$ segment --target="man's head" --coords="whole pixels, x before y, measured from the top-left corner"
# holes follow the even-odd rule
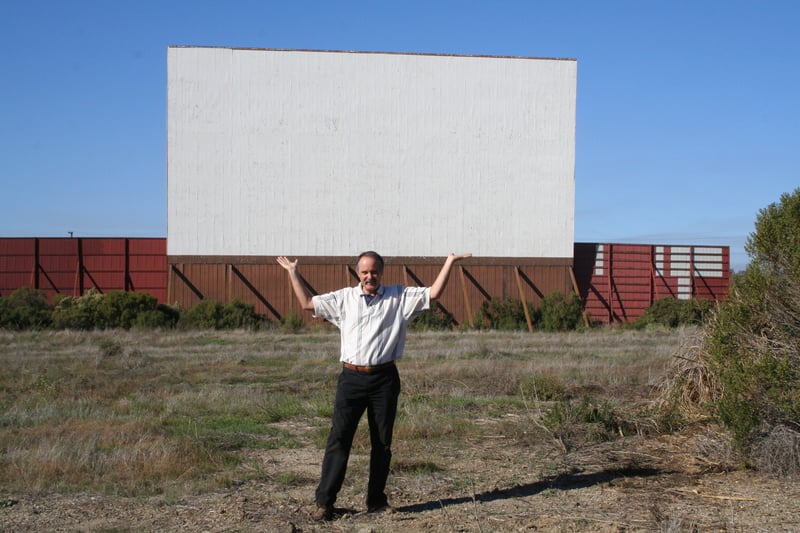
[[[373,251],[368,251],[360,254],[357,263],[357,272],[363,292],[370,294],[376,294],[378,289],[381,285],[381,281],[384,268],[384,260],[379,254]]]

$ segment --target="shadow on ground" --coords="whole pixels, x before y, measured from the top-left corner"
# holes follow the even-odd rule
[[[469,496],[439,499],[421,503],[396,508],[396,512],[407,513],[418,513],[470,502],[489,502],[506,499],[532,496],[549,489],[562,490],[570,490],[586,488],[620,478],[643,477],[650,477],[669,473],[658,469],[648,468],[627,468],[607,469],[599,472],[591,473],[583,473],[577,470],[549,477],[537,482],[519,485],[506,489],[497,489]]]

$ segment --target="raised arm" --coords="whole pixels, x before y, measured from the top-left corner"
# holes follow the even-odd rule
[[[301,306],[305,310],[314,310],[314,306],[312,300],[311,295],[302,281],[297,270],[297,260],[292,262],[288,258],[281,256],[277,258],[278,264],[286,270],[287,270],[294,292]]]
[[[471,253],[457,255],[451,253],[446,259],[444,264],[436,279],[430,289],[430,296],[431,300],[439,299],[447,283],[453,263],[472,256]]]

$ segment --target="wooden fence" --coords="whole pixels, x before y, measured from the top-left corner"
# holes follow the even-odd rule
[[[637,320],[652,303],[661,298],[718,300],[724,298],[730,285],[729,247],[576,243],[573,259],[472,258],[457,265],[440,303],[444,311],[452,315],[459,324],[471,325],[476,308],[492,298],[517,299],[538,307],[543,297],[557,291],[563,294],[577,293],[582,300],[586,316],[595,322],[611,323]],[[104,293],[114,290],[146,292],[156,297],[159,302],[189,307],[205,298],[227,302],[235,298],[254,305],[257,311],[273,320],[281,320],[289,310],[299,311],[284,271],[275,262],[275,256],[249,257],[167,257],[165,238],[0,238],[0,295],[5,296],[22,286],[40,289],[51,298],[60,293],[78,297],[91,289]],[[311,292],[320,293],[355,283],[354,257],[301,257],[303,275]],[[388,257],[384,282],[411,285],[431,285],[444,258]]]

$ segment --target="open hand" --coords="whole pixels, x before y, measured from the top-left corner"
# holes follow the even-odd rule
[[[292,263],[288,258],[280,255],[277,259],[278,264],[289,272],[296,271],[298,261],[296,258]]]

